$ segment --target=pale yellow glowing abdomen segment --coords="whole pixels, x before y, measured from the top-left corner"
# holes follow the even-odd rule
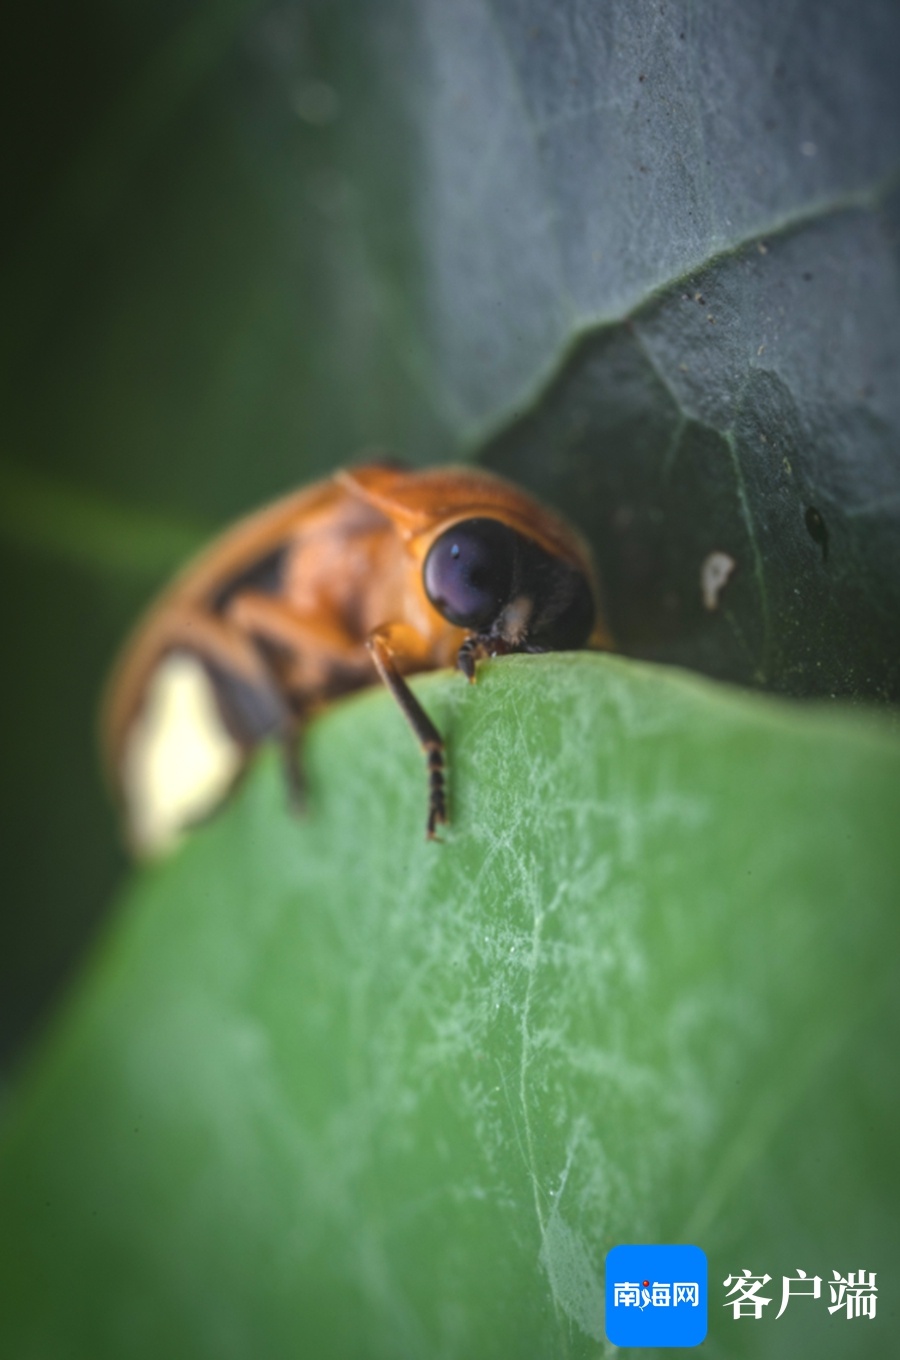
[[[228,792],[244,760],[243,751],[224,728],[209,678],[202,664],[189,654],[174,653],[161,660],[147,686],[142,709],[132,725],[125,746],[122,774],[131,844],[139,855],[154,857],[169,851],[179,840],[184,830],[210,813]]]

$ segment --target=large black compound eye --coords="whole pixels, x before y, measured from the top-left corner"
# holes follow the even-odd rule
[[[423,570],[425,591],[431,603],[450,622],[458,626],[480,630],[492,624],[509,601],[514,579],[518,536],[501,522],[486,517],[459,522],[436,539],[426,557]]]

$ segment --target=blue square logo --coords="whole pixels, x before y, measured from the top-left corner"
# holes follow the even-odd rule
[[[707,1259],[701,1248],[688,1245],[654,1245],[650,1246],[616,1246],[606,1256],[606,1337],[617,1347],[692,1347],[703,1343],[707,1333]]]

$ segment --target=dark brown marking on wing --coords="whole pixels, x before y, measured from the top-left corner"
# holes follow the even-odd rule
[[[283,586],[290,545],[281,544],[230,579],[216,591],[210,602],[211,609],[218,614],[223,613],[234,598],[243,591],[250,590],[272,596],[278,595]]]

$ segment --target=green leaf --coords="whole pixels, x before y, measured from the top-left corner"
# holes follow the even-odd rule
[[[710,1356],[888,1355],[893,1323],[885,1298],[874,1322],[829,1316],[827,1300],[795,1299],[777,1322],[781,1274],[874,1269],[886,1293],[897,1271],[896,1082],[900,743],[882,720],[809,710],[606,656],[509,658],[484,667],[474,690],[452,675],[427,678],[415,686],[449,739],[453,822],[443,846],[424,842],[424,765],[388,696],[373,693],[336,707],[309,732],[310,815],[290,816],[277,761],[263,758],[233,805],[167,862],[136,881],[75,1002],[61,1019],[11,1117],[0,1162],[0,1351],[7,1356],[131,1360],[146,1357],[516,1357],[599,1354],[604,1252],[621,1241],[696,1241],[711,1257]],[[719,1282],[744,1267],[773,1276],[774,1301],[761,1323],[732,1320]]]

